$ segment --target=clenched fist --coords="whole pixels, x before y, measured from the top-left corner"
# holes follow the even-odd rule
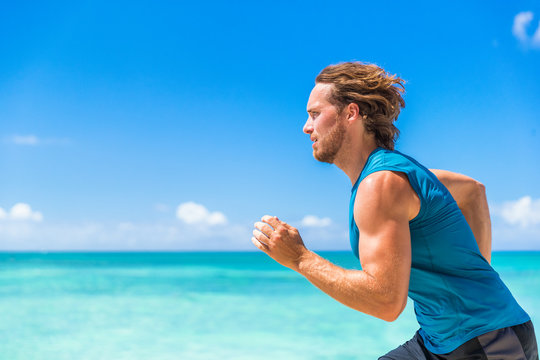
[[[293,227],[273,216],[266,215],[261,218],[261,222],[255,222],[254,227],[252,241],[254,245],[271,257],[276,261],[282,265],[298,271],[298,266],[303,255],[308,252],[297,229]]]

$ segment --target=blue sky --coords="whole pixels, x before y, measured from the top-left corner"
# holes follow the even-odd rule
[[[0,181],[0,250],[253,250],[250,237],[253,222],[268,212],[299,227],[308,247],[316,249],[348,249],[347,218],[351,182],[337,168],[313,160],[309,138],[302,133],[306,102],[316,74],[328,64],[353,60],[375,63],[407,80],[406,106],[396,125],[402,130],[397,148],[432,168],[441,168],[468,174],[486,184],[492,217],[495,249],[540,249],[540,5],[539,1],[495,2],[457,1],[446,4],[427,2],[359,2],[330,6],[325,2],[206,2],[201,4],[177,2],[18,2],[6,5],[0,15]]]

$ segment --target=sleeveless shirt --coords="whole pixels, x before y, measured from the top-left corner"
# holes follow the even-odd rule
[[[414,309],[420,328],[419,332],[423,339],[428,350],[437,354],[448,353],[472,338],[491,331],[520,324],[530,320],[528,314],[521,308],[495,271],[480,253],[478,246],[471,229],[448,190],[441,184],[434,174],[410,157],[399,152],[378,148],[370,154],[358,179],[352,187],[350,205],[350,243],[355,256],[361,260],[358,248],[360,234],[354,219],[354,206],[357,190],[361,181],[371,174],[378,171],[394,171],[406,174],[411,186],[420,199],[421,205],[418,215],[409,222],[412,260],[408,295],[414,302]]]

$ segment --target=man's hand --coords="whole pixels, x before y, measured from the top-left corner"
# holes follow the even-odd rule
[[[276,261],[282,265],[297,271],[299,263],[303,255],[308,251],[305,246],[301,238],[297,229],[280,220],[276,217],[266,215],[261,218],[261,222],[256,222],[254,226],[252,241],[254,245],[271,257]]]

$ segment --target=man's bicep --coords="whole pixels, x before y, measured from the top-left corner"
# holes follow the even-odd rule
[[[407,180],[397,174],[379,174],[364,184],[360,183],[354,210],[355,221],[358,227],[360,235],[359,242],[359,252],[363,271],[376,278],[398,301],[406,301],[410,274],[411,256],[409,221],[409,207],[415,196],[408,191],[413,191]]]
[[[395,281],[401,283],[409,278],[411,259],[410,232],[409,231],[408,222],[390,219],[379,223],[378,229],[371,229],[371,225],[364,225],[360,224],[359,229],[360,236],[359,243],[359,251],[362,269],[373,276],[381,276],[388,277],[387,281]]]

